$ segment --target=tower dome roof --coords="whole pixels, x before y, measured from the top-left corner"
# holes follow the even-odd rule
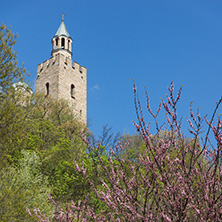
[[[64,21],[63,19],[55,35],[56,36],[61,37],[59,36],[63,36],[70,37],[70,36],[64,23]]]
[[[18,82],[17,82],[12,85],[16,90],[18,88],[22,88],[27,89],[31,87],[27,86],[29,85],[24,82],[20,82],[22,81]]]

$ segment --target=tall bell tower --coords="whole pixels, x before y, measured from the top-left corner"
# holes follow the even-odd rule
[[[72,62],[72,43],[73,41],[68,32],[65,25],[64,20],[64,16],[62,16],[62,21],[55,35],[52,39],[52,45],[51,58],[40,64],[37,67],[36,93],[45,95],[55,99],[62,99],[66,100],[76,116],[76,118],[85,123],[86,125],[87,121],[87,69],[76,62]]]

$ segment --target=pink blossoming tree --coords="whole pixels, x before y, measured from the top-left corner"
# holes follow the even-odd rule
[[[185,138],[182,132],[181,122],[178,118],[177,110],[176,106],[180,98],[182,88],[180,88],[176,96],[174,96],[174,86],[172,82],[170,87],[168,88],[169,92],[166,102],[162,100],[156,113],[151,110],[148,93],[146,91],[147,104],[147,108],[156,125],[156,133],[151,135],[149,128],[150,124],[146,124],[135,84],[134,85],[134,97],[138,122],[134,124],[145,145],[145,151],[139,155],[139,159],[136,163],[127,159],[127,145],[118,144],[117,150],[126,149],[125,155],[120,158],[115,152],[111,150],[112,156],[109,157],[109,165],[105,164],[102,158],[98,157],[106,176],[105,178],[101,178],[101,186],[97,186],[89,178],[83,162],[81,167],[75,162],[76,170],[84,176],[90,183],[97,198],[107,206],[104,210],[99,213],[95,213],[95,209],[87,203],[87,199],[83,202],[69,204],[65,210],[61,209],[50,197],[53,203],[58,210],[54,216],[54,220],[59,221],[142,221],[146,222],[151,221],[179,221],[222,221],[222,166],[221,161],[222,153],[222,145],[221,122],[220,116],[217,117],[218,108],[222,101],[222,99],[219,100],[212,116],[209,120],[201,116],[198,110],[196,114],[193,113],[192,104],[190,107],[189,131],[191,135],[190,139]],[[39,209],[36,208],[33,215],[28,209],[29,214],[38,221],[49,221],[49,218],[41,214]],[[166,113],[166,127],[159,126],[157,118],[162,108]],[[215,142],[210,141],[209,131],[213,131]],[[202,133],[204,124],[207,125],[207,131]],[[87,141],[85,139],[86,144],[92,149]]]

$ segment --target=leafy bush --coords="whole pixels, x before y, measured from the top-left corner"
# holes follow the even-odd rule
[[[43,176],[39,170],[38,171],[40,162],[35,152],[30,153],[26,151],[27,152],[22,152],[23,158],[19,160],[19,165],[16,167],[8,166],[0,170],[0,198],[1,202],[0,211],[0,221],[32,221],[26,212],[26,207],[38,207],[44,209],[43,212],[47,214],[51,214],[53,208],[49,201],[47,197],[50,193],[52,189],[49,185],[47,178]]]

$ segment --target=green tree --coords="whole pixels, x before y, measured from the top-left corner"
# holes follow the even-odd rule
[[[2,23],[0,27],[0,98],[7,93],[10,88],[14,82],[22,81],[24,79],[25,71],[24,67],[18,67],[17,54],[13,49],[14,44],[15,46],[17,35],[11,32],[10,28],[9,28]]]
[[[12,162],[15,156],[19,149],[19,145],[22,141],[25,136],[24,130],[26,125],[24,124],[26,113],[21,105],[18,101],[22,98],[21,95],[22,93],[15,90],[13,86],[14,82],[23,81],[26,72],[24,67],[18,67],[17,55],[13,48],[16,42],[17,35],[11,32],[10,28],[7,27],[3,24],[1,24],[0,29],[0,142],[0,165],[4,165]]]
[[[35,150],[40,158],[41,162],[40,167],[43,174],[47,176],[52,187],[52,194],[55,199],[62,203],[72,199],[79,198],[81,199],[84,195],[84,191],[88,190],[87,183],[83,178],[77,174],[74,168],[73,161],[74,156],[78,160],[86,158],[86,146],[81,137],[81,132],[86,133],[86,126],[77,120],[74,115],[67,102],[63,100],[54,100],[37,94],[34,98],[33,104],[29,111],[29,114],[26,121],[27,123],[27,135],[26,144],[24,144],[24,149],[31,150]]]
[[[125,156],[127,152],[127,159],[128,159],[136,163],[138,162],[139,156],[139,155],[143,153],[145,149],[145,145],[144,142],[139,134],[135,134],[131,135],[127,134],[125,134],[121,137],[122,149],[121,151],[120,149],[118,154],[121,158],[121,156]]]
[[[20,157],[22,147],[27,137],[28,128],[27,121],[27,117],[29,114],[29,106],[21,106],[19,98],[21,98],[16,91],[12,89],[7,94],[4,99],[0,103],[0,142],[1,140],[0,147],[0,167],[17,161]]]
[[[1,201],[0,210],[0,221],[13,221],[33,221],[27,216],[26,209],[28,207],[33,207],[44,208],[44,213],[50,215],[53,209],[48,199],[48,195],[51,191],[47,178],[41,174],[39,170],[39,166],[40,162],[35,152],[28,152],[23,151],[22,153],[23,157],[21,158],[17,167],[8,166],[1,169],[0,174],[0,203]]]

